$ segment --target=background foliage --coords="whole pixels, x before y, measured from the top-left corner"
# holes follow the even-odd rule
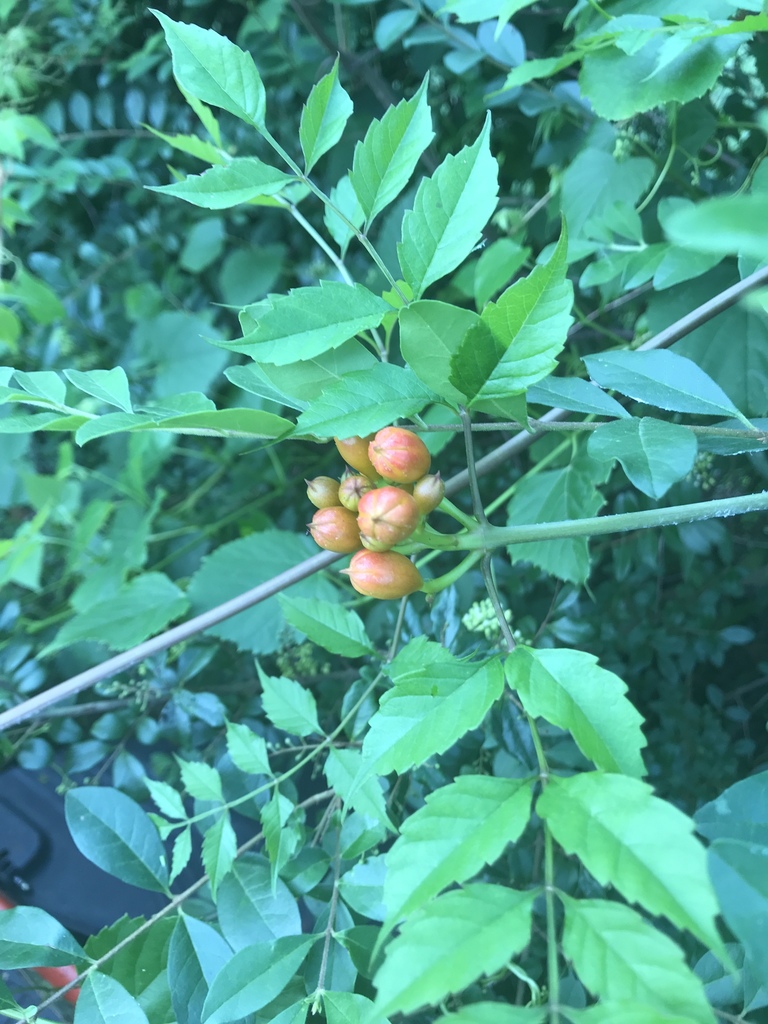
[[[304,478],[341,469],[327,436],[367,432],[398,418],[457,425],[457,416],[433,397],[470,401],[475,419],[505,424],[473,435],[479,465],[531,415],[564,406],[571,420],[612,419],[597,431],[548,432],[480,479],[486,511],[513,526],[729,498],[765,488],[765,442],[687,428],[767,426],[768,325],[765,290],[707,320],[665,354],[631,350],[761,266],[768,201],[765,28],[759,2],[540,2],[167,4],[159,20],[133,2],[0,3],[2,232],[0,415],[0,710],[288,569],[310,556]],[[124,920],[80,946],[51,920],[36,919],[29,962],[93,964],[136,929],[137,937],[90,975],[76,1012],[88,1024],[129,993],[135,1021],[302,1021],[311,1007],[332,1023],[402,1013],[459,1024],[566,1018],[584,1021],[765,1019],[768,985],[761,945],[768,898],[759,861],[765,846],[765,525],[758,515],[621,534],[515,544],[495,560],[496,585],[519,648],[510,656],[479,566],[429,603],[418,595],[407,604],[359,602],[335,571],[320,574],[0,737],[2,759],[60,771],[74,838],[100,866],[116,871],[104,837],[118,835],[120,872],[185,908],[150,925]],[[628,881],[600,864],[634,842],[619,822],[588,850],[563,808],[596,806],[606,793],[607,807],[632,806],[648,832],[663,828],[672,857],[702,867],[690,890],[655,893],[667,867],[659,850]],[[253,56],[261,78],[225,103],[189,61],[185,22],[211,28]],[[268,132],[373,245],[378,261],[264,141],[264,96]],[[438,196],[447,210],[440,258],[422,260],[421,212]],[[425,433],[443,477],[467,466],[459,432]],[[403,703],[446,678],[456,685],[429,726]],[[502,327],[524,331],[532,366],[511,366],[498,347]],[[209,880],[183,902],[172,879],[200,858]],[[542,741],[556,779],[530,808]],[[709,847],[711,886],[681,811],[692,816]],[[514,308],[526,296],[540,308],[540,323],[514,327]],[[606,699],[576,715],[588,693],[561,695],[577,677]],[[548,861],[564,900],[555,914],[541,888]],[[0,945],[18,967],[22,933],[5,923]],[[388,729],[399,712],[414,721],[398,747]],[[554,917],[560,1009],[551,1002]],[[208,36],[207,60],[234,59]],[[604,958],[618,942],[630,973]],[[152,983],[140,986],[135,963],[152,964]],[[436,576],[456,561],[443,553],[429,566]],[[728,946],[713,931],[718,907]]]

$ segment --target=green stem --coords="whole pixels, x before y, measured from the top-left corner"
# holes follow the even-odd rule
[[[477,526],[477,522],[474,517],[464,512],[448,499],[444,497],[436,509],[450,516],[467,529],[473,529]]]
[[[549,995],[549,1014],[551,1024],[559,1024],[560,1019],[559,1006],[559,973],[555,905],[554,862],[553,839],[550,831],[545,822],[544,827],[544,862],[547,950],[547,971]]]
[[[648,206],[655,196],[665,179],[671,167],[677,147],[676,139],[677,117],[677,111],[676,107],[672,106],[670,112],[670,128],[671,132],[670,147],[666,160],[654,184],[643,201],[636,207],[636,211],[639,215]]]
[[[487,550],[512,544],[585,536],[593,536],[673,525],[768,510],[768,490],[761,493],[636,512],[547,523],[506,527],[480,526],[471,532],[442,536],[439,544],[432,545],[443,550]]]
[[[546,821],[542,821],[544,835],[544,878],[547,945],[547,978],[550,1024],[559,1024],[560,1019],[559,1004],[559,976],[558,953],[555,907],[555,894],[554,849],[553,839]],[[534,718],[526,713],[539,768],[539,778],[543,789],[549,782],[549,769],[540,735]]]
[[[435,594],[445,589],[450,586],[463,576],[469,569],[484,557],[483,551],[473,551],[452,569],[448,572],[441,576],[425,582],[422,588],[422,592],[429,594]]]
[[[406,305],[409,301],[384,263],[377,251],[364,233],[350,221],[347,217],[332,201],[302,170],[265,127],[259,125],[259,131],[268,143],[290,168],[295,175],[319,198],[324,205],[335,213],[355,236],[374,262],[391,287]]]

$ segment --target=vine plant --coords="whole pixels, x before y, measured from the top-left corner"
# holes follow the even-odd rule
[[[99,866],[136,885],[165,894],[169,903],[149,920],[123,919],[82,945],[42,910],[25,906],[0,915],[0,967],[77,965],[77,1024],[119,1019],[127,1024],[227,1024],[241,1020],[297,1024],[322,1013],[328,1024],[377,1024],[399,1014],[454,1024],[684,1024],[716,1021],[705,980],[736,978],[759,1009],[768,974],[741,909],[717,898],[711,858],[738,872],[749,852],[705,807],[696,824],[713,843],[709,856],[689,817],[654,794],[645,777],[643,724],[622,680],[583,650],[539,648],[514,636],[493,568],[496,555],[530,562],[576,583],[587,579],[589,537],[766,510],[767,492],[602,516],[599,490],[618,461],[639,492],[655,502],[691,471],[698,451],[762,451],[768,442],[765,421],[753,421],[691,360],[663,349],[613,349],[584,359],[590,380],[553,374],[573,318],[567,223],[536,265],[476,313],[423,295],[475,251],[498,200],[498,166],[490,150],[490,114],[477,138],[422,179],[402,223],[395,270],[371,242],[370,225],[405,189],[433,138],[426,79],[414,96],[391,107],[358,144],[351,169],[327,195],[311,176],[316,163],[339,142],[353,107],[336,66],[315,85],[302,112],[298,158],[269,134],[266,91],[251,55],[218,34],[159,15],[172,55],[175,78],[211,136],[205,146],[177,137],[174,146],[209,157],[210,169],[154,190],[213,211],[243,203],[282,207],[303,226],[335,266],[339,278],[270,297],[242,311],[242,338],[215,343],[253,361],[227,370],[230,381],[256,398],[247,407],[218,409],[202,395],[180,395],[153,405],[134,405],[124,371],[3,372],[1,401],[37,410],[3,420],[17,430],[71,431],[81,445],[116,432],[168,431],[278,442],[289,437],[315,442],[368,435],[403,419],[437,451],[447,430],[462,433],[472,513],[443,500],[435,526],[421,526],[397,548],[415,561],[430,599],[478,566],[496,617],[497,649],[481,657],[409,631],[405,598],[387,651],[376,650],[347,586],[318,578],[303,596],[281,596],[281,614],[320,648],[359,667],[336,722],[321,721],[314,695],[297,681],[259,671],[263,714],[285,743],[268,742],[255,721],[226,722],[225,744],[209,761],[178,758],[179,784],[147,779],[155,813],[110,787],[82,786],[66,794],[68,825],[80,849]],[[484,503],[472,445],[476,430],[562,430],[573,458],[564,470],[543,459],[508,491]],[[186,611],[184,594],[161,574],[151,574],[122,603],[65,623],[49,649],[95,635],[117,615],[148,613],[156,630]],[[518,745],[499,772],[482,763],[429,791],[429,775],[491,714],[503,719]],[[253,128],[255,147],[270,147],[284,166],[228,153],[213,106]],[[57,994],[24,1011],[0,982],[0,1009],[9,1020],[42,1020]],[[344,254],[356,242],[372,261],[371,287],[352,280]],[[196,833],[202,832],[203,877],[180,893],[173,883],[194,858]],[[312,195],[323,204],[325,236],[298,209]],[[320,791],[301,799],[294,783],[309,771],[325,775]],[[427,798],[409,815],[399,790],[419,780]],[[259,831],[239,845],[232,813],[259,821]],[[722,821],[728,822],[746,791],[723,798]],[[617,38],[606,32],[578,53],[593,55]],[[527,405],[561,409],[557,416],[530,421]],[[688,40],[704,39],[704,27],[685,25]],[[24,707],[0,715],[0,724],[21,719]],[[648,205],[669,169],[665,166],[642,206]],[[504,505],[506,526],[488,521]],[[214,554],[208,568],[226,572]]]

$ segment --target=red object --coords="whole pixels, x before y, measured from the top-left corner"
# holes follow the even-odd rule
[[[77,969],[72,965],[58,967],[38,967],[33,969],[47,982],[54,988],[61,988],[75,980],[78,975]],[[72,1004],[76,1003],[80,992],[80,988],[71,988],[62,996]],[[13,909],[17,905],[0,892],[0,911]]]

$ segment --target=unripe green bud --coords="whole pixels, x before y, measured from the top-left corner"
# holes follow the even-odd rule
[[[338,493],[339,502],[345,507],[351,511],[356,512],[361,498],[374,487],[369,477],[361,475],[351,475],[344,478],[339,486]]]
[[[414,485],[413,496],[422,515],[427,515],[436,509],[445,496],[445,485],[439,473],[424,476]]]
[[[339,506],[339,482],[332,478],[325,476],[320,476],[311,480],[307,480],[307,495],[310,501],[317,509]]]

